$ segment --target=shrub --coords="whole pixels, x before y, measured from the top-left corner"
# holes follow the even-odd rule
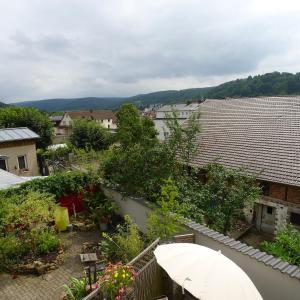
[[[87,294],[86,290],[87,282],[85,278],[79,279],[72,277],[71,277],[69,281],[71,282],[67,285],[63,285],[64,288],[66,292],[67,300],[82,300]]]
[[[29,251],[29,248],[19,239],[14,235],[13,234],[9,234],[9,235],[1,237],[0,238],[0,269],[5,269],[19,261],[21,257]]]
[[[51,194],[58,198],[69,193],[82,192],[86,187],[97,185],[100,179],[96,174],[91,172],[87,173],[82,172],[78,171],[69,171],[67,172],[63,172],[52,175],[45,178],[38,178],[24,183],[19,186],[21,187],[1,191],[0,196],[4,198],[10,197],[14,195],[23,195],[31,191]]]
[[[123,226],[119,226],[117,232],[114,236],[115,243],[116,242],[119,246],[119,251],[118,255],[124,262],[128,262],[138,255],[143,249],[144,247],[144,243],[141,237],[138,227],[128,215],[125,215],[125,223]]]
[[[152,241],[159,237],[159,238],[166,239],[170,238],[181,229],[180,222],[182,218],[181,215],[182,211],[178,199],[179,194],[178,189],[172,180],[168,178],[165,182],[161,189],[160,195],[158,199],[158,204],[149,215],[147,221],[147,234],[148,238]]]
[[[138,255],[142,251],[144,247],[144,243],[141,237],[138,227],[132,220],[128,215],[125,215],[125,224],[117,226],[117,233],[110,235],[104,233],[105,240],[100,243],[100,248],[102,252],[107,254],[109,259],[113,260],[120,259],[124,262],[128,262]]]
[[[1,246],[0,244],[2,258],[0,262],[7,266],[18,261],[26,254],[30,252],[34,256],[37,254],[55,250],[59,246],[59,241],[54,232],[48,229],[49,223],[53,221],[53,215],[55,207],[53,196],[31,191],[27,193],[18,195],[14,195],[2,202],[2,207],[5,213],[1,215],[0,224]]]
[[[111,133],[105,128],[100,124],[92,120],[80,119],[75,122],[70,140],[73,145],[78,148],[92,150],[90,149],[97,150],[106,149],[109,145],[111,141]]]
[[[39,233],[37,239],[37,249],[38,253],[42,254],[52,252],[58,249],[60,245],[60,241],[56,233],[52,230],[51,230],[48,229],[44,231]]]
[[[273,242],[269,242],[265,241],[266,242],[261,243],[261,249],[266,252],[282,259],[292,264],[296,265],[300,267],[300,232],[295,228],[291,225],[288,225],[280,231]]]

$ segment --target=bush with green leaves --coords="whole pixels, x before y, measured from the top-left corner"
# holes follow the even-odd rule
[[[107,149],[112,142],[112,134],[107,129],[97,122],[93,120],[81,119],[75,121],[70,139],[70,141],[75,147],[88,150],[98,150]]]
[[[0,236],[0,271],[9,271],[11,266],[12,266],[20,262],[21,258],[27,253],[28,253],[30,249],[27,245],[23,243],[23,241],[13,234],[11,233],[6,234],[8,235],[4,235]]]
[[[69,193],[83,192],[85,188],[98,185],[100,181],[99,176],[93,172],[88,172],[88,173],[77,171],[65,171],[67,172],[62,172],[46,177],[34,179],[30,181],[23,183],[19,187],[6,190],[0,191],[0,198],[4,198],[12,196],[12,195],[25,194],[31,191],[36,191],[42,193],[46,193],[54,195],[57,200],[60,197]]]
[[[243,210],[248,203],[252,203],[260,197],[261,191],[254,177],[249,175],[244,169],[229,169],[217,163],[210,163],[205,170],[205,181],[201,187],[197,204],[204,214],[206,219],[207,225],[225,234],[227,234],[236,219],[240,219],[243,215]]]
[[[37,251],[39,254],[43,254],[53,252],[57,250],[59,248],[60,244],[60,239],[59,239],[57,234],[55,233],[53,229],[47,229],[38,233],[36,244],[37,242]]]
[[[37,147],[45,149],[49,145],[52,143],[52,139],[54,132],[53,125],[48,116],[44,113],[34,108],[24,107],[8,106],[10,107],[0,108],[0,128],[27,127],[39,135],[41,137],[37,141]]]
[[[300,231],[291,225],[288,225],[282,229],[276,236],[274,241],[270,242],[266,241],[261,243],[260,248],[264,251],[270,254],[280,258],[294,265],[300,266]]]
[[[0,267],[5,268],[11,264],[17,263],[26,255],[30,253],[33,257],[39,254],[55,251],[59,247],[60,243],[55,231],[50,229],[49,224],[54,221],[54,211],[56,206],[52,195],[31,191],[26,192],[28,193],[19,194],[15,194],[10,197],[3,199],[1,197],[0,206],[2,212],[0,215],[0,247],[2,259],[0,259]]]
[[[109,255],[109,259],[120,260],[124,262],[128,262],[138,255],[142,251],[144,247],[144,243],[140,233],[138,227],[128,215],[124,216],[125,221],[124,224],[118,226],[115,233],[110,235],[104,234],[105,239],[100,245],[100,249],[102,249]]]
[[[164,239],[168,239],[181,230],[181,222],[183,221],[182,214],[182,208],[178,198],[179,196],[179,192],[177,187],[174,183],[172,179],[169,178],[164,184],[161,188],[161,192],[157,202],[157,206],[153,207],[153,211],[148,215],[147,224],[147,234],[148,238],[152,241],[158,238]]]

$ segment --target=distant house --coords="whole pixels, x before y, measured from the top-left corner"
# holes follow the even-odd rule
[[[245,168],[252,174],[256,174],[262,188],[263,194],[257,203],[246,210],[247,219],[254,223],[257,229],[268,233],[276,233],[287,221],[300,228],[300,97],[269,97],[265,98],[231,99],[221,100],[207,100],[201,105],[200,112],[201,132],[198,137],[199,147],[199,152],[193,160],[192,165],[202,167],[208,163],[216,160],[220,163],[230,168]]]
[[[88,110],[86,111],[75,111],[65,112],[63,116],[51,116],[50,119],[54,125],[55,133],[54,143],[60,143],[65,141],[71,135],[73,126],[75,121],[79,119],[93,120],[99,123],[104,127],[111,131],[115,131],[117,127],[116,122],[116,117],[114,113],[110,110]]]
[[[39,175],[39,170],[37,161],[36,150],[36,140],[40,137],[36,133],[25,127],[20,128],[8,128],[0,129],[0,169],[7,171],[16,175],[23,176],[35,176]]]
[[[192,103],[188,104],[183,104],[165,105],[156,110],[156,116],[154,120],[155,126],[159,134],[158,135],[159,140],[164,140],[166,135],[168,134],[168,130],[166,124],[166,120],[172,117],[173,112],[176,112],[176,117],[178,120],[179,124],[183,124],[191,115],[193,113],[199,110],[200,104],[201,103]]]

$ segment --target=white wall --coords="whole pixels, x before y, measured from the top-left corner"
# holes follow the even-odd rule
[[[300,300],[300,280],[291,277],[276,270],[271,267],[229,247],[203,234],[196,230],[189,229],[190,231],[195,233],[196,243],[210,248],[216,250],[221,250],[221,252],[237,264],[247,273],[261,294],[264,300]],[[120,215],[129,214],[141,229],[144,233],[146,230],[146,223],[147,215],[151,210],[143,199],[136,199],[128,197],[123,197],[119,192],[105,188],[105,194],[110,198],[116,201],[120,207]]]

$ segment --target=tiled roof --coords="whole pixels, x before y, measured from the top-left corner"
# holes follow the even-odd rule
[[[291,277],[300,280],[300,269],[298,266],[292,265],[284,261],[279,258],[273,256],[254,248],[234,239],[224,235],[205,226],[192,221],[187,221],[186,224],[188,227],[228,247],[250,257],[272,268],[290,276]]]
[[[200,110],[201,114],[200,119],[202,130],[198,137],[199,144],[200,144],[198,153],[192,162],[192,164],[200,167],[216,159],[225,166],[234,168],[241,167],[245,167],[250,173],[257,174],[259,179],[274,182],[292,185],[296,186],[300,186],[300,96],[294,97],[282,97],[252,98],[217,100],[207,100],[201,104]]]
[[[7,142],[21,140],[36,139],[41,137],[34,132],[26,127],[21,127],[19,128],[4,128],[0,129],[0,143],[3,142]]]
[[[66,113],[73,119],[78,119],[83,118],[88,119],[99,120],[112,119],[115,124],[116,120],[116,117],[114,113],[110,110],[90,110],[86,111],[70,111]]]

